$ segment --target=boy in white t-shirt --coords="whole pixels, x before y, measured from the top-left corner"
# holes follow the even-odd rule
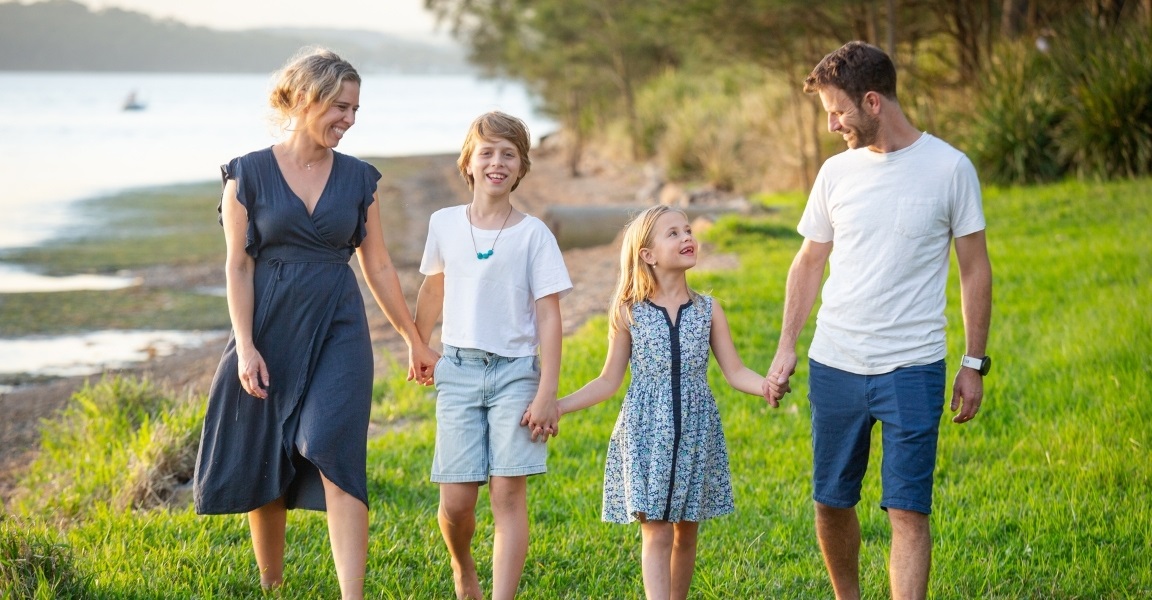
[[[433,372],[437,391],[437,436],[431,479],[440,484],[439,523],[452,563],[457,598],[484,598],[471,551],[479,486],[488,483],[495,526],[492,599],[514,598],[525,563],[528,543],[526,476],[546,472],[546,439],[557,432],[559,413],[556,401],[562,334],[559,299],[573,287],[554,236],[542,221],[513,209],[509,196],[530,169],[528,129],[522,121],[505,113],[492,112],[479,116],[470,127],[457,164],[474,195],[471,204],[441,209],[432,215],[420,271],[427,276],[420,289],[415,320],[421,338],[426,344],[441,313],[443,354]],[[545,432],[535,439],[532,430]]]

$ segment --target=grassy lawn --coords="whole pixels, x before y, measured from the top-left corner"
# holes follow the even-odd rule
[[[976,421],[959,427],[945,420],[941,435],[933,524],[935,542],[931,598],[1152,598],[1152,456],[1152,285],[1152,259],[1142,243],[1152,225],[1152,180],[1105,184],[1079,183],[985,191],[989,241],[995,274],[995,306],[989,352],[997,361],[986,382],[986,406]],[[187,436],[159,436],[160,423],[187,424],[203,399],[174,399],[158,414],[152,401],[135,403],[132,411],[100,410],[116,423],[45,435],[49,447],[28,477],[29,493],[0,524],[0,597],[7,579],[18,597],[212,598],[261,597],[244,516],[196,517],[189,508],[144,511],[119,508],[131,468],[156,446],[187,447]],[[723,416],[732,464],[737,514],[702,524],[693,598],[828,598],[832,595],[814,538],[809,483],[811,457],[804,359],[795,390],[778,411],[725,387],[715,365],[711,376]],[[619,405],[620,397],[567,418],[550,450],[549,475],[531,479],[529,495],[533,540],[521,588],[523,598],[641,598],[639,528],[599,522],[603,456]],[[394,377],[378,383],[374,418],[385,432],[369,442],[369,482],[372,501],[368,594],[380,598],[450,598],[451,574],[436,524],[437,488],[427,481],[434,434],[432,394]],[[803,198],[771,198],[785,209],[755,222],[722,221],[708,236],[718,249],[739,254],[742,266],[736,271],[692,274],[691,283],[723,301],[744,362],[763,371],[774,353],[781,311],[784,276],[799,243],[793,229]],[[338,597],[323,514],[300,512],[290,515],[285,597]],[[887,597],[887,519],[879,510],[878,462],[871,467],[859,508],[863,538],[861,570],[865,597]],[[601,317],[565,341],[561,393],[573,390],[600,372],[605,346],[605,321]],[[484,580],[491,560],[492,522],[483,491],[475,547]],[[963,347],[955,267],[949,304],[952,372]],[[54,532],[60,518],[67,519],[63,534]],[[80,408],[100,404],[88,396]],[[111,385],[106,394],[127,394]]]

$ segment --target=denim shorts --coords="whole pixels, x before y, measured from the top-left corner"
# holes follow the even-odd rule
[[[512,477],[537,474],[546,472],[546,442],[532,442],[529,428],[520,425],[522,417],[538,390],[540,376],[538,358],[534,356],[508,358],[481,350],[457,348],[445,344],[443,354],[435,368],[435,385],[438,393],[436,413],[437,423],[435,451],[431,472],[431,481],[439,483],[487,482],[490,476]]]
[[[813,500],[837,508],[850,508],[859,503],[863,478],[868,465],[872,426],[878,421],[882,423],[881,507],[914,511],[925,514],[931,513],[933,481],[940,419],[943,412],[945,380],[945,364],[943,360],[930,364],[905,367],[880,375],[858,375],[830,367],[810,359],[809,396],[812,414],[813,472]]]

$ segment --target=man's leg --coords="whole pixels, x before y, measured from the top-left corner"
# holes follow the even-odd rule
[[[836,596],[837,600],[860,600],[859,574],[859,552],[861,540],[860,526],[855,508],[840,509],[832,507],[816,502],[815,507],[817,537]]]
[[[920,600],[926,598],[931,561],[931,541],[929,515],[917,512],[890,508],[888,512],[892,528],[892,540],[890,554],[890,583],[893,600]]]

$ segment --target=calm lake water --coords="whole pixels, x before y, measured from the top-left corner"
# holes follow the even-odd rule
[[[277,142],[276,129],[268,123],[267,93],[271,77],[262,74],[30,73],[0,72],[0,177],[6,188],[0,199],[0,251],[49,243],[75,222],[74,202],[134,187],[217,180],[219,165],[235,156]],[[395,156],[456,152],[473,117],[497,108],[525,119],[536,137],[554,130],[555,123],[537,113],[525,88],[517,82],[485,80],[465,75],[365,74],[361,92],[361,106],[356,123],[338,149],[356,156]],[[118,344],[116,332],[102,332],[98,338],[52,338],[53,344],[27,344],[28,340],[0,339],[0,373],[39,372],[37,360],[15,362],[11,357],[59,354],[61,347],[100,346],[108,353]],[[71,289],[112,289],[133,283],[122,278],[49,278],[9,265],[0,268],[0,294]],[[145,109],[125,112],[121,107],[131,92]],[[148,339],[149,353],[169,347],[154,337]],[[134,333],[124,332],[123,343],[140,344]],[[184,334],[168,332],[175,340]]]

